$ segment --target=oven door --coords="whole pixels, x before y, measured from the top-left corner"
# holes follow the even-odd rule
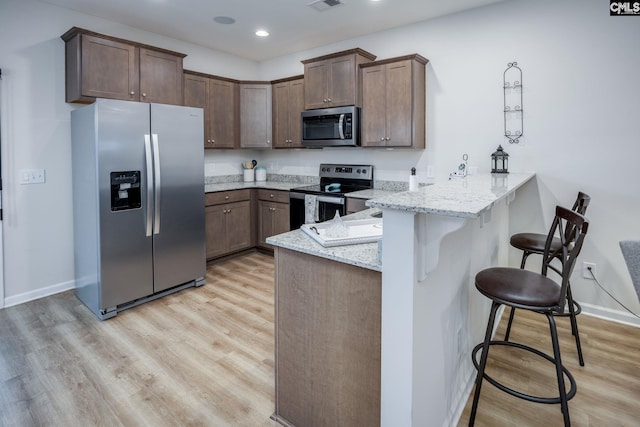
[[[316,195],[317,205],[318,222],[323,222],[334,218],[336,211],[340,216],[344,216],[346,212],[345,197],[341,195],[337,196],[321,195]],[[301,225],[305,223],[305,193],[290,191],[290,230],[299,229]]]

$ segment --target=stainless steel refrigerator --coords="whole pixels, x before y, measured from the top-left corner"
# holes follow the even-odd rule
[[[203,110],[199,108],[99,99],[94,103],[71,112],[71,120],[76,295],[99,319],[108,319],[125,309],[185,288],[204,284],[206,267],[205,252]]]

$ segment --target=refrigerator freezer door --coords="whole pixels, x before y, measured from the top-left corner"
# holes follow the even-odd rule
[[[99,200],[99,241],[100,253],[101,309],[113,308],[117,305],[153,294],[152,245],[152,238],[146,235],[147,189],[147,176],[145,162],[144,138],[149,132],[149,104],[125,102],[110,100],[97,100],[96,105],[96,123],[97,165]],[[112,172],[139,172],[141,194],[141,207],[123,210],[111,210]],[[94,159],[85,159],[88,163]]]
[[[172,287],[204,277],[206,268],[205,250],[204,167],[204,153],[201,142],[204,138],[203,109],[159,104],[151,104],[151,124],[152,144],[156,143],[154,151],[160,156],[153,161],[159,165],[159,171],[154,171],[161,184],[155,186],[155,195],[159,211],[155,213],[154,231],[159,232],[153,236],[154,268],[154,292],[159,292]]]

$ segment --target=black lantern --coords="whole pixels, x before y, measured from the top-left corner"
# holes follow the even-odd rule
[[[508,173],[508,159],[509,155],[503,149],[500,144],[497,149],[491,156],[491,162],[492,166],[491,173]]]

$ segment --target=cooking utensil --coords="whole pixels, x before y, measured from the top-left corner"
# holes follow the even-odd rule
[[[255,168],[257,164],[257,161],[256,160],[252,160],[251,162],[253,167]]]

